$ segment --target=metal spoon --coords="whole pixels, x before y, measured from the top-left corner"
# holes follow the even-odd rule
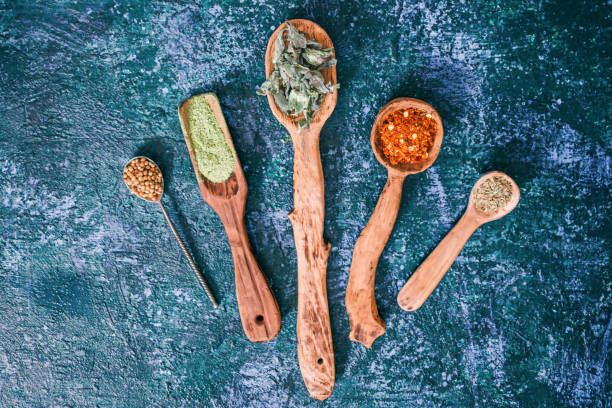
[[[345,300],[346,307],[351,327],[350,340],[360,342],[369,348],[375,339],[384,333],[386,329],[385,322],[379,317],[374,294],[375,274],[379,258],[390,236],[396,220],[401,199],[403,183],[407,175],[419,173],[431,166],[438,156],[443,137],[443,128],[441,119],[436,110],[426,102],[411,98],[398,98],[391,101],[380,110],[372,128],[370,141],[375,157],[388,171],[388,179],[370,219],[358,238],[354,248]],[[437,124],[437,132],[427,158],[421,162],[393,165],[389,161],[380,148],[378,141],[380,137],[379,128],[388,113],[407,108],[415,108],[426,112],[431,115]]]
[[[433,291],[451,266],[469,238],[479,226],[491,221],[496,220],[510,213],[516,206],[520,198],[520,192],[516,183],[507,175],[498,171],[494,171],[485,174],[476,182],[471,192],[467,208],[464,214],[454,227],[421,265],[417,269],[401,290],[397,299],[399,306],[408,311],[415,311],[421,306]],[[504,208],[495,213],[488,215],[480,211],[475,204],[476,191],[484,181],[494,176],[503,177],[511,184],[512,196]]]
[[[153,201],[142,197],[136,192],[126,183],[126,185],[135,196],[149,202],[157,202],[161,208],[162,212],[168,223],[180,246],[187,258],[197,277],[214,307],[217,308],[218,304],[213,294],[205,280],[204,277],[197,267],[194,261],[175,228],[161,200],[163,195],[164,182],[162,176],[161,179],[162,187],[161,192]],[[141,156],[136,156],[129,161],[124,167],[124,175],[125,173],[125,169],[134,161],[140,159],[145,159],[154,166],[154,171],[160,175],[163,175],[156,163],[147,157]]]

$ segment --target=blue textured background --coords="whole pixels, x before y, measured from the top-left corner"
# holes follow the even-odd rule
[[[604,1],[387,1],[310,1],[301,7],[285,1],[123,1],[27,2],[0,0],[0,407],[56,406],[349,407],[491,406],[610,407],[611,383],[611,130],[611,4]],[[336,110],[323,130],[321,144],[327,203],[326,236],[333,246],[328,269],[328,287],[338,380],[332,397],[323,405],[308,398],[296,361],[296,260],[288,214],[292,198],[292,151],[286,131],[272,118],[265,98],[255,96],[255,88],[264,78],[264,54],[268,36],[285,18],[311,18],[326,29],[336,46],[340,92]],[[378,266],[376,296],[388,332],[370,350],[349,341],[344,296],[353,245],[371,212],[387,176],[370,151],[368,136],[378,108],[398,95],[416,97],[432,103],[442,115],[446,132],[439,159],[429,171],[408,177],[396,227]],[[175,109],[181,100],[202,90],[218,93],[251,189],[245,219],[254,250],[278,300],[284,322],[278,338],[266,344],[250,344],[243,335],[236,306],[231,256],[220,222],[199,196]],[[472,184],[485,170],[504,170],[520,184],[523,198],[512,215],[479,229],[427,303],[416,313],[401,312],[394,299],[404,282],[462,214]],[[166,179],[165,203],[223,306],[213,310],[157,208],[128,195],[120,177],[123,164],[135,154],[148,154],[160,164]]]

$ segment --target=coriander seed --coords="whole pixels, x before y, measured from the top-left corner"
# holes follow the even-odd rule
[[[125,183],[132,193],[148,201],[160,201],[163,191],[163,180],[159,169],[156,164],[145,158],[141,157],[137,157],[129,162],[124,168],[123,179]]]

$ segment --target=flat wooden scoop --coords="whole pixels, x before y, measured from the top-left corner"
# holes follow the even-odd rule
[[[453,228],[421,265],[417,269],[404,286],[397,297],[397,301],[400,307],[407,311],[415,311],[421,306],[433,291],[451,266],[469,238],[477,228],[485,223],[501,218],[511,212],[516,206],[520,198],[520,192],[516,183],[508,176],[502,172],[494,171],[485,174],[476,182],[471,192],[466,211],[462,217]],[[498,212],[490,215],[485,214],[477,209],[475,203],[475,195],[478,188],[485,180],[495,176],[502,177],[509,181],[512,188],[512,197],[506,206]]]
[[[181,125],[202,197],[213,208],[220,218],[224,226],[232,253],[235,271],[236,296],[243,329],[248,339],[253,342],[265,342],[275,338],[280,329],[281,321],[280,312],[276,301],[252,252],[245,228],[244,219],[245,206],[247,195],[247,184],[217,97],[213,94],[206,94],[206,100],[209,104],[225,136],[226,141],[233,153],[235,160],[234,171],[226,182],[216,183],[208,181],[199,171],[189,131],[188,110],[191,98],[184,101],[179,105],[178,112]]]
[[[289,117],[282,112],[275,103],[272,95],[267,95],[272,113],[291,135],[294,151],[294,198],[293,209],[289,216],[293,229],[297,255],[298,279],[298,312],[297,321],[298,361],[305,384],[311,396],[322,401],[331,395],[335,379],[335,367],[326,288],[326,270],[330,246],[323,239],[324,213],[324,182],[319,149],[319,138],[322,127],[333,111],[337,100],[337,89],[324,96],[320,108],[315,114],[310,124],[310,128],[298,130],[298,118]],[[289,20],[295,28],[322,44],[323,48],[333,47],[331,40],[325,31],[314,22],[302,19]],[[266,78],[273,72],[274,45],[278,34],[287,26],[284,22],[274,32],[269,39],[265,59]],[[334,66],[321,70],[326,82],[336,83],[336,70]]]
[[[383,107],[376,118],[371,133],[370,142],[376,158],[388,171],[388,179],[370,219],[358,238],[354,248],[346,294],[345,302],[351,328],[350,337],[352,341],[360,342],[369,348],[375,339],[385,333],[386,326],[383,320],[379,316],[374,293],[376,268],[381,254],[390,236],[396,220],[401,199],[403,183],[407,175],[421,172],[431,166],[438,156],[443,137],[443,127],[440,117],[434,108],[426,102],[411,98],[399,98],[393,100]],[[414,108],[430,113],[437,123],[437,132],[427,159],[415,164],[404,164],[392,165],[380,149],[378,141],[380,137],[379,128],[388,113],[405,108]]]

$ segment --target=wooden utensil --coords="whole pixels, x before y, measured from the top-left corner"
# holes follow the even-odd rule
[[[375,274],[379,258],[389,238],[396,220],[401,199],[403,183],[407,175],[421,172],[431,166],[438,156],[443,137],[443,127],[440,117],[434,108],[426,102],[411,98],[396,98],[383,107],[377,116],[371,131],[370,142],[376,158],[388,171],[388,179],[370,219],[358,238],[354,248],[346,294],[345,302],[351,328],[350,339],[361,343],[370,348],[374,340],[385,332],[386,328],[384,321],[379,316],[374,294]],[[392,165],[380,149],[379,144],[379,127],[389,112],[407,108],[414,108],[430,113],[437,123],[437,132],[427,159],[415,164],[404,164]]]
[[[244,219],[245,206],[247,195],[247,184],[217,97],[213,94],[206,94],[205,96],[225,136],[226,141],[233,153],[235,160],[234,171],[227,181],[219,183],[214,183],[207,180],[199,171],[189,131],[188,110],[191,98],[184,101],[180,104],[178,111],[181,125],[202,197],[219,216],[224,226],[232,253],[235,271],[236,296],[243,329],[248,339],[253,342],[264,342],[273,339],[279,333],[281,321],[280,312],[276,301],[252,252],[245,228]]]
[[[266,95],[273,114],[291,135],[294,149],[294,198],[293,209],[289,216],[293,229],[297,255],[298,279],[298,311],[297,322],[298,360],[305,384],[311,396],[322,401],[331,395],[335,379],[335,368],[326,289],[326,270],[330,246],[323,239],[324,209],[324,182],[319,149],[319,138],[322,127],[333,111],[337,100],[337,90],[330,94],[326,94],[323,98],[320,109],[316,112],[310,124],[310,128],[298,130],[298,119],[287,116],[278,108],[271,94]],[[322,44],[323,48],[333,47],[331,40],[325,31],[313,21],[297,19],[289,22],[297,29]],[[277,35],[287,26],[284,22],[272,34],[268,43],[265,59],[266,78],[273,72],[274,45]],[[321,70],[326,82],[336,83],[336,70],[334,66]]]
[[[516,183],[507,175],[498,171],[494,171],[485,174],[476,182],[471,192],[465,213],[453,228],[421,265],[417,269],[400,291],[397,300],[400,307],[407,311],[415,311],[421,306],[433,291],[449,269],[469,238],[479,226],[502,217],[511,212],[517,205],[520,198],[520,192]],[[491,215],[487,215],[477,209],[475,205],[475,197],[476,191],[482,182],[493,176],[500,176],[509,181],[512,187],[512,196],[505,208]]]

